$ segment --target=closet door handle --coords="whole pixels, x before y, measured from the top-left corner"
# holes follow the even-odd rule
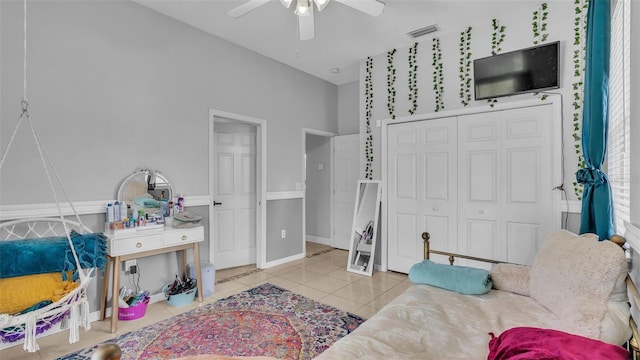
[[[213,206],[223,205],[221,204],[223,203],[214,201],[213,204]]]

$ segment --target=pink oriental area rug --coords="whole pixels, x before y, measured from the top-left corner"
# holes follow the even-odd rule
[[[356,329],[364,320],[360,317],[314,301],[303,296],[270,284],[264,284],[257,287],[159,322],[108,341],[118,343],[122,350],[122,360],[135,359],[168,359],[189,356],[211,354],[230,356],[267,356],[283,359],[313,359],[339,339]],[[98,345],[64,356],[58,360],[89,359]]]

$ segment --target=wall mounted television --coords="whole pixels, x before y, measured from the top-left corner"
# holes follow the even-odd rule
[[[475,59],[473,64],[474,70],[474,91],[476,100],[486,99],[559,88],[559,41],[495,55],[483,58]]]

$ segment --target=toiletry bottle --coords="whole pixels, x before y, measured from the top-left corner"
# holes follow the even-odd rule
[[[120,220],[123,221],[128,217],[127,210],[127,206],[125,202],[123,201],[120,205]]]
[[[178,212],[181,213],[184,211],[184,200],[183,196],[180,195],[178,198]]]
[[[107,206],[107,223],[112,223],[114,220],[114,208],[112,204],[113,203],[108,203]]]
[[[113,206],[114,212],[114,221],[116,221],[116,222],[121,220],[120,217],[120,203],[117,201],[116,201]]]
[[[168,201],[165,199],[164,198],[161,202],[161,212],[163,217],[168,217],[169,215],[169,208]]]

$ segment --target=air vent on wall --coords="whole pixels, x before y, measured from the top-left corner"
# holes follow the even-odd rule
[[[407,33],[410,37],[415,38],[428,34],[438,31],[439,29],[437,25],[433,24]]]

